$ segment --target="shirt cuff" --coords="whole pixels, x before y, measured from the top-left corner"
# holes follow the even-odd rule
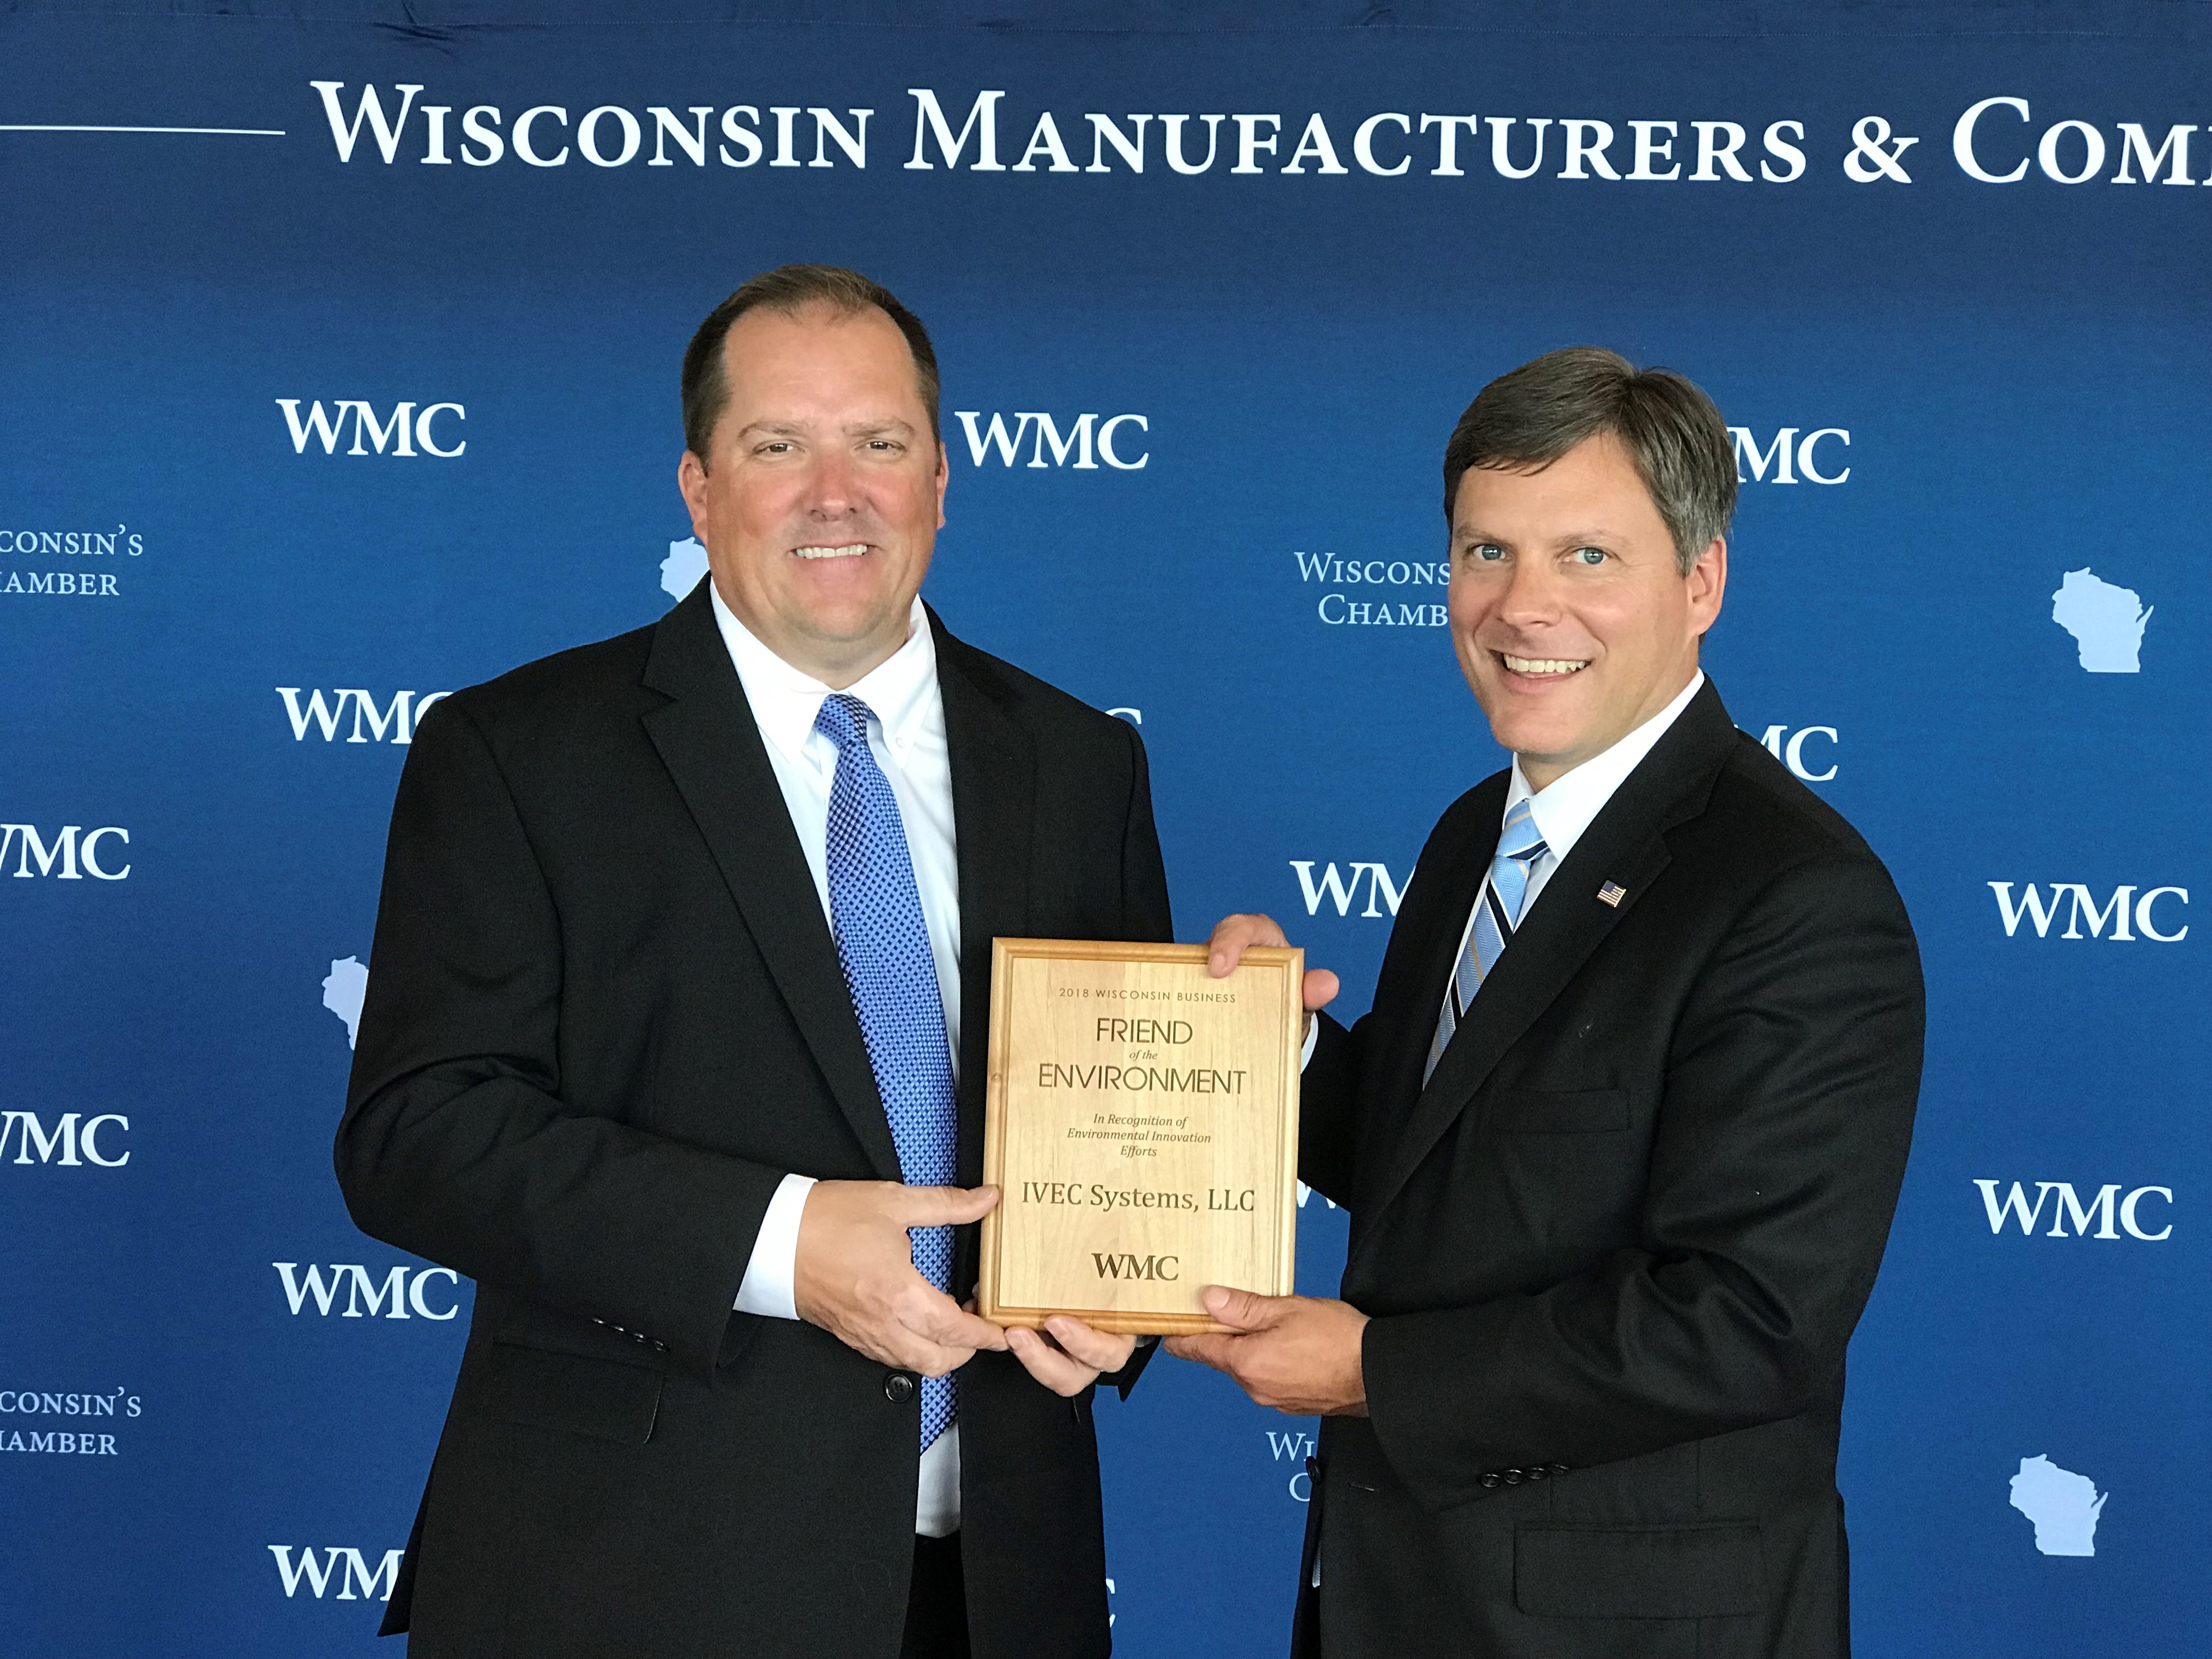
[[[799,1317],[795,1306],[795,1262],[804,1206],[816,1179],[795,1173],[785,1174],[763,1216],[734,1307],[739,1312],[795,1321]]]
[[[1306,1030],[1301,1054],[1300,1068],[1302,1073],[1310,1062],[1316,1048],[1320,1027],[1318,1015],[1310,1011],[1306,1016]]]

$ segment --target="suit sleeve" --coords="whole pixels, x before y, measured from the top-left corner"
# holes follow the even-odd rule
[[[1798,1414],[1832,1382],[1880,1265],[1906,1158],[1921,1062],[1924,1004],[1917,950],[1903,908],[1880,865],[1861,859],[1804,865],[1783,872],[1752,902],[1701,975],[1676,1030],[1650,1158],[1644,1240],[1540,1292],[1371,1320],[1362,1349],[1369,1413],[1393,1467],[1425,1502],[1438,1509],[1485,1495],[1478,1477],[1503,1467],[1598,1464]]]
[[[1300,1077],[1298,1171],[1301,1181],[1340,1206],[1348,1208],[1357,1178],[1358,1102],[1364,1052],[1372,1016],[1366,1016],[1348,1030],[1324,1011],[1316,1016],[1319,1029],[1315,1048]]]
[[[703,1371],[720,1355],[754,1237],[784,1172],[642,1132],[611,1118],[574,1112],[562,1101],[559,1044],[563,955],[561,918],[494,752],[466,708],[450,702],[417,732],[395,800],[369,979],[347,1105],[334,1147],[338,1181],[354,1218],[365,1232],[533,1303],[605,1322],[659,1345]]]
[[[1131,787],[1126,810],[1122,854],[1122,909],[1127,939],[1136,942],[1170,942],[1173,937],[1170,902],[1150,792],[1148,762],[1141,737],[1134,726],[1118,720],[1130,749]]]

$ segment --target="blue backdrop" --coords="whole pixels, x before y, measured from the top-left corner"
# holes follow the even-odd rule
[[[2206,1003],[2207,216],[2212,213],[2205,5],[1678,6],[1278,5],[1261,27],[1202,6],[642,6],[615,23],[579,7],[354,4],[14,8],[0,19],[0,1652],[48,1659],[368,1654],[461,1348],[469,1288],[353,1231],[329,1166],[394,784],[424,702],[550,650],[650,622],[700,568],[675,489],[678,358],[697,319],[743,277],[788,259],[852,264],[900,293],[937,337],[954,477],[928,595],[963,636],[1142,725],[1182,938],[1233,908],[1270,910],[1363,1007],[1411,860],[1443,805],[1499,764],[1441,627],[1439,453],[1453,418],[1484,380],[1549,347],[1592,341],[1692,374],[1735,428],[1744,483],[1729,602],[1705,659],[1733,713],[1860,826],[1897,874],[1927,956],[1931,1041],[1917,1142],[1884,1275],[1855,1346],[1844,1464],[1863,1654],[2199,1653],[2208,1547]],[[1100,1409],[1117,1637],[1137,1656],[1275,1654],[1284,1646],[1310,1424],[1260,1412],[1215,1375],[1163,1363],[1128,1405]],[[1333,1290],[1345,1220],[1316,1197],[1300,1214],[1303,1288]]]

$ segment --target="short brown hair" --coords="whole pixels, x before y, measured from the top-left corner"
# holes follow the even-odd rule
[[[1686,575],[1705,547],[1729,530],[1738,488],[1735,453],[1728,428],[1711,398],[1686,377],[1665,368],[1638,369],[1617,353],[1599,347],[1578,346],[1553,350],[1499,377],[1483,388],[1460,418],[1447,444],[1443,459],[1444,511],[1449,523],[1462,477],[1469,468],[1538,469],[1592,436],[1608,432],[1622,441],[1674,543],[1679,567]]]
[[[884,312],[904,335],[914,361],[921,398],[927,412],[932,440],[939,441],[939,378],[934,351],[924,326],[886,288],[849,269],[820,264],[787,264],[751,277],[714,309],[696,331],[684,354],[682,372],[682,411],[687,447],[705,464],[714,432],[729,398],[722,349],[730,328],[745,312],[762,307],[790,316],[818,307],[848,316],[872,307]]]

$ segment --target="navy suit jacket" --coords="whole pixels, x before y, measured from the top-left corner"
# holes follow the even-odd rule
[[[762,1218],[784,1173],[898,1181],[901,1169],[817,890],[702,584],[657,625],[535,663],[440,702],[417,732],[395,803],[368,990],[336,1164],[348,1203],[364,1231],[473,1277],[477,1297],[459,1381],[386,1626],[433,1658],[896,1655],[914,1551],[918,1408],[913,1382],[811,1325],[732,1311]],[[933,614],[956,818],[963,957],[959,1174],[980,1182],[992,939],[1000,935],[1167,940],[1171,923],[1142,749],[1133,729],[952,638]],[[1009,1354],[980,1354],[962,1371],[963,1559],[976,1655],[1104,1655],[1109,1646],[1099,1488],[1089,1395],[1066,1400],[1033,1382]],[[973,1285],[974,1230],[967,1230],[956,1282]]]
[[[1295,1639],[1302,1654],[1838,1659],[1849,1650],[1844,1525],[1834,1475],[1847,1342],[1876,1276],[1905,1165],[1919,1079],[1924,1002],[1907,915],[1881,864],[1850,826],[1730,720],[1709,683],[1608,802],[1540,893],[1425,1085],[1420,1075],[1465,924],[1495,849],[1510,775],[1496,775],[1458,800],[1435,827],[1398,914],[1370,1014],[1350,1030],[1328,1019],[1304,1082],[1301,1176],[1352,1212],[1343,1297],[1371,1316],[1362,1348],[1369,1415],[1323,1421]]]

